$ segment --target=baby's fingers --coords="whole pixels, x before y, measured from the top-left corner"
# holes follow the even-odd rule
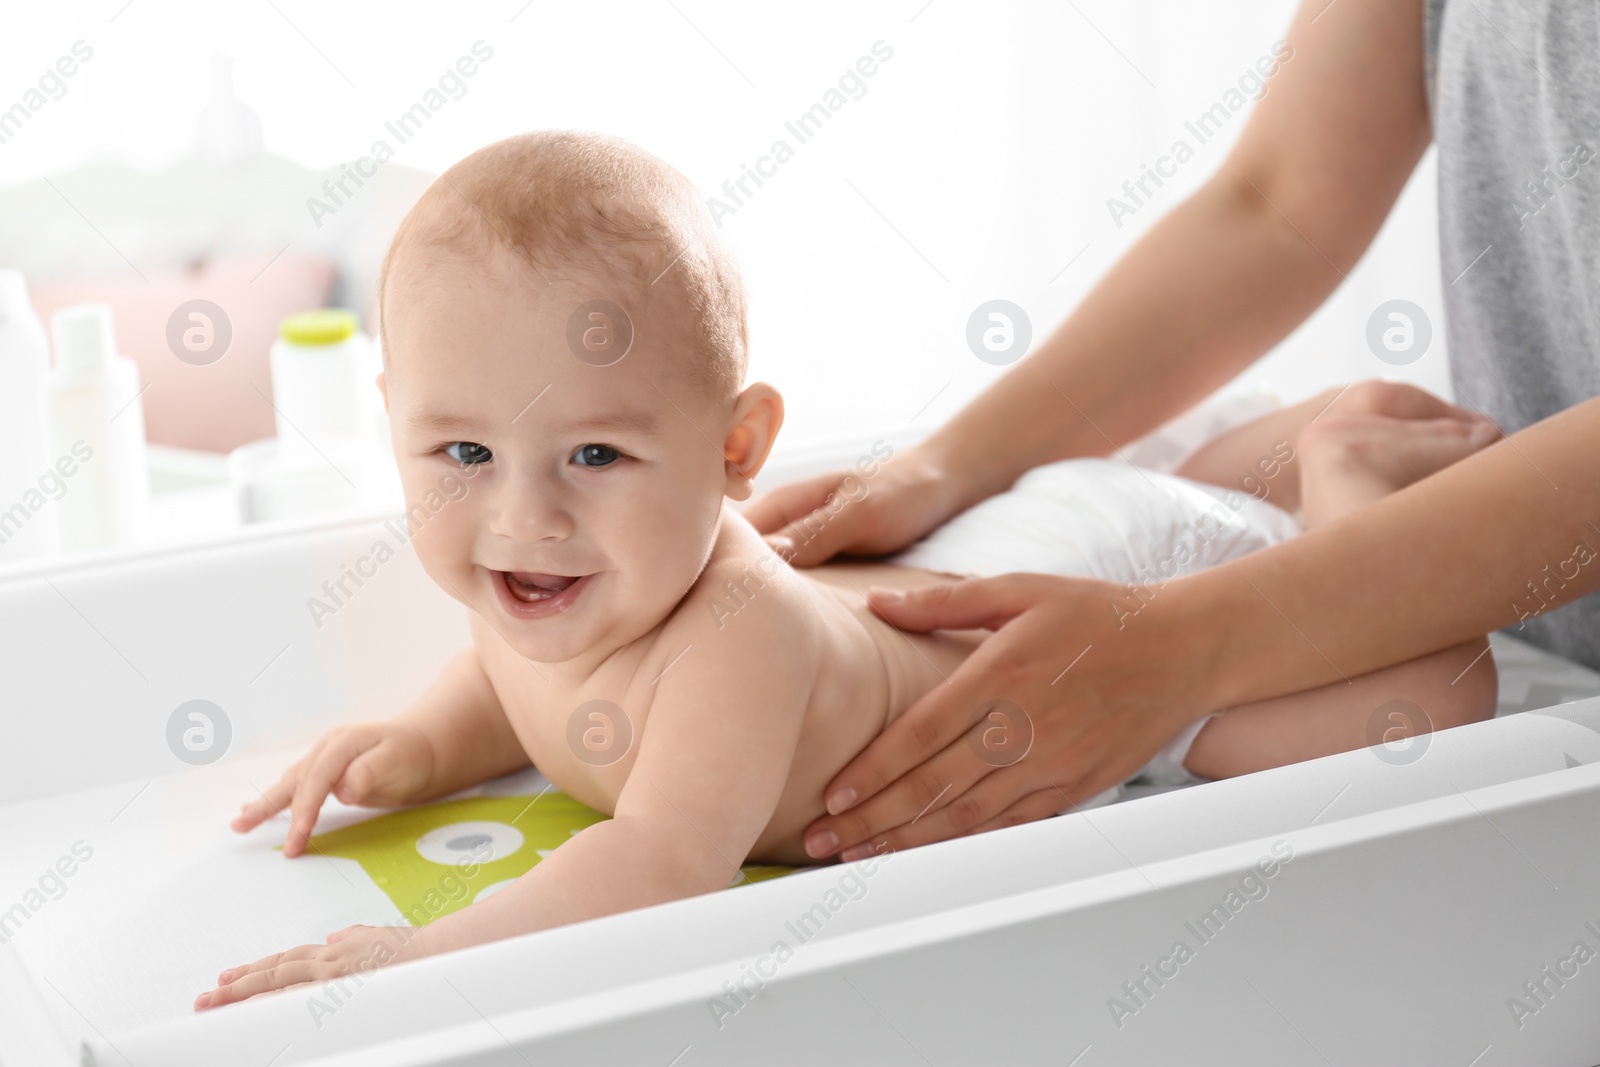
[[[197,997],[194,1006],[197,1011],[242,1001],[256,995],[332,976],[338,966],[317,957],[318,946],[304,946],[266,957],[250,965],[225,971],[218,977],[218,988]]]
[[[333,793],[343,803],[382,806],[399,802],[415,784],[404,754],[400,747],[391,741],[382,741],[362,751],[351,760],[333,787]]]
[[[354,757],[359,754],[360,748],[348,738],[324,747],[301,777],[293,795],[291,825],[283,850],[285,857],[297,856],[305,851],[322,805]]]
[[[282,778],[253,800],[242,805],[240,814],[233,819],[230,825],[233,830],[240,833],[247,832],[285,809],[292,798],[297,778],[296,768],[292,768]]]
[[[363,924],[353,924],[340,930],[332,932],[326,936],[326,944],[335,944],[351,936],[354,932],[372,929],[370,926]]]

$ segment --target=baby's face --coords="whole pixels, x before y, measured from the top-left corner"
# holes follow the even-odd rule
[[[723,447],[735,409],[692,384],[685,370],[692,325],[668,291],[568,274],[545,281],[508,251],[497,248],[486,262],[469,264],[454,256],[434,257],[397,273],[385,296],[389,367],[384,382],[394,444],[419,560],[440,587],[478,612],[527,658],[544,663],[564,662],[590,652],[597,658],[646,633],[664,620],[696,579],[713,545],[727,480]],[[631,321],[634,335],[625,356],[607,366],[626,324],[583,315],[574,333],[583,358],[569,344],[569,323],[580,306],[599,299],[621,306]]]

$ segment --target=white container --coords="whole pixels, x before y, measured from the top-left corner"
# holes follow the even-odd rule
[[[375,390],[368,371],[370,341],[359,329],[355,313],[341,309],[319,309],[288,316],[280,326],[280,336],[269,353],[278,441],[284,455],[314,455],[316,451],[338,446],[337,442],[371,435],[366,392]]]
[[[19,271],[0,269],[0,564],[52,554],[60,551],[54,502],[67,491],[68,482],[54,466],[46,448],[40,390],[49,368],[49,352],[44,329],[29,300],[25,279]],[[62,467],[71,467],[75,461],[67,460]]]
[[[381,412],[381,400],[374,382],[381,358],[373,341],[359,330],[355,312],[333,308],[296,313],[284,319],[270,355],[277,437],[244,444],[229,455],[228,467],[241,521],[249,523],[403,506],[403,496]]]
[[[71,456],[78,466],[57,506],[62,548],[67,552],[135,545],[146,539],[150,504],[149,480],[138,370],[132,360],[117,355],[110,308],[99,304],[84,304],[60,310],[51,318],[57,362],[46,378],[43,392],[47,438],[52,456]]]
[[[228,455],[228,470],[241,522],[248,523],[308,518],[343,513],[404,508],[404,499],[397,470],[390,454],[365,439],[332,438],[319,444],[318,451],[286,449],[284,438],[268,438],[243,445]]]

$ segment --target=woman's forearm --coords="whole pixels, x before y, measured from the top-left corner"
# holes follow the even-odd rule
[[[1158,597],[1150,606],[1175,632],[1199,628],[1217,637],[1209,652],[1212,700],[1224,707],[1351,678],[1503,628],[1600,589],[1600,397],[1559,413],[1386,498],[1271,549],[1172,583],[1165,612]]]
[[[1099,455],[1144,434],[1209,394],[1282,339],[1322,302],[1367,249],[1432,138],[1423,71],[1421,0],[1347,0],[1333,13],[1324,2],[1303,4],[1275,55],[1279,61],[1239,140],[1214,178],[1141,237],[1048,339],[928,441],[923,452],[950,479],[963,506],[1001,490],[1032,466],[1075,455]]]
[[[1104,278],[1045,343],[972,402],[931,438],[927,446],[970,481],[968,504],[1005,489],[1024,471],[1047,462],[1078,455],[1103,455],[1150,430],[1206,397],[1279,341],[1320,304],[1341,280],[1340,274],[1280,220],[1247,184],[1221,174],[1152,228]]]

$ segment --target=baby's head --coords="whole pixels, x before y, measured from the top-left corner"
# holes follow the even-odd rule
[[[748,353],[743,284],[693,186],[674,169],[627,142],[585,133],[547,132],[514,137],[474,152],[436,180],[402,222],[384,263],[379,296],[385,367],[381,379],[419,560],[441,588],[483,615],[524,657],[552,663],[609,651],[650,631],[677,605],[707,562],[726,496],[744,500],[782,422],[782,399],[765,383],[741,389]]]

